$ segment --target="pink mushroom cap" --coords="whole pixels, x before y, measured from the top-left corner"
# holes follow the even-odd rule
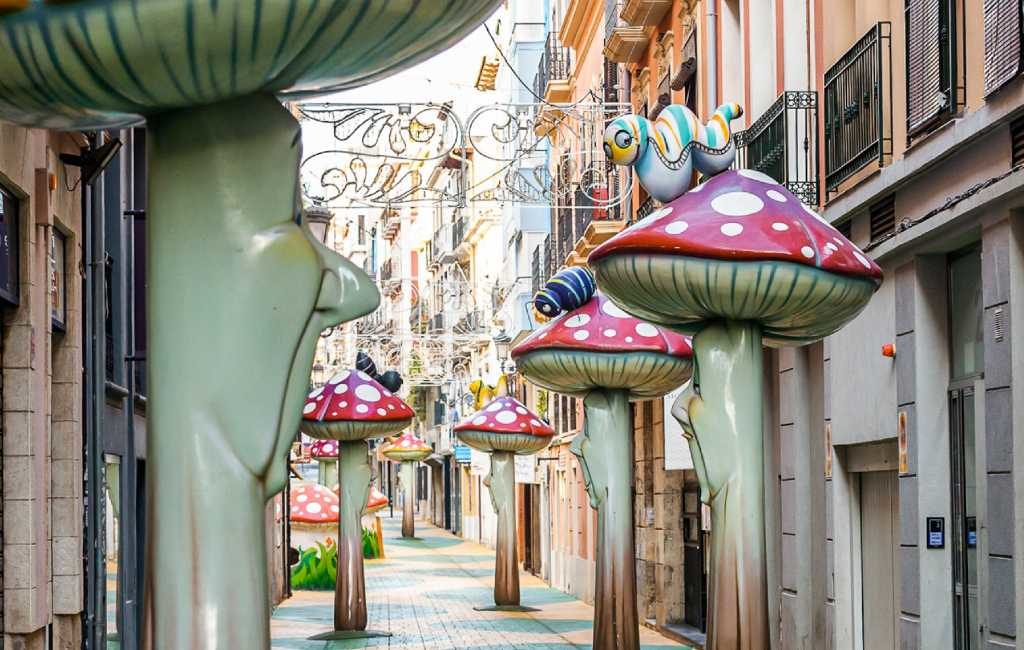
[[[314,441],[310,447],[310,452],[311,458],[316,459],[323,460],[338,459],[339,451],[337,441],[324,439]]]
[[[380,437],[400,431],[410,424],[414,416],[412,409],[402,400],[383,387],[363,371],[343,370],[324,385],[312,391],[305,402],[300,430],[313,438],[347,441],[355,441]]]
[[[339,515],[339,499],[335,493],[325,486],[307,481],[292,482],[289,494],[290,513],[288,518],[295,524],[302,524],[317,527],[330,524],[337,524]]]
[[[425,441],[417,436],[410,429],[396,439],[383,445],[381,453],[392,461],[419,461],[425,459],[433,452],[433,448]]]
[[[596,248],[588,260],[602,290],[626,310],[646,320],[687,333],[698,332],[705,322],[717,320],[754,321],[761,325],[766,345],[777,345],[813,341],[833,333],[860,312],[883,279],[881,269],[853,243],[776,181],[758,171],[742,170],[720,173]]]
[[[687,381],[692,373],[692,349],[688,337],[650,324],[626,313],[598,291],[588,302],[548,323],[530,335],[512,351],[518,370],[533,383],[560,393],[583,396],[595,389],[628,389],[631,399],[647,399],[664,395]]]
[[[498,452],[505,451],[523,455],[532,454],[546,447],[555,433],[554,429],[529,410],[517,400],[509,396],[501,396],[494,399],[481,409],[453,427],[453,431],[463,443],[476,450],[486,452]]]

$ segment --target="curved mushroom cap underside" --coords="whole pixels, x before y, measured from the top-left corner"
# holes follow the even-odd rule
[[[365,84],[412,65],[454,44],[488,16],[499,0],[448,0],[444,2],[412,2],[408,0],[364,0],[360,2],[321,2],[317,0],[223,0],[206,2],[96,0],[58,3],[32,2],[23,10],[0,16],[5,36],[0,42],[0,117],[27,125],[54,128],[108,128],[138,123],[144,116],[171,109],[212,103],[256,92],[275,93],[292,98],[339,91]]]
[[[509,396],[502,396],[494,399],[482,409],[471,415],[467,419],[453,427],[453,431],[463,443],[479,451],[488,452],[505,451],[523,455],[530,454],[545,448],[555,433],[554,429],[529,410],[517,400]]]
[[[647,320],[693,335],[708,321],[719,320],[755,321],[761,324],[765,345],[776,347],[813,341],[829,336],[855,317],[865,306],[877,287],[874,281],[839,275],[804,265],[772,260],[759,262],[733,262],[666,255],[614,255],[599,260],[594,267],[602,288],[626,309]]]
[[[816,213],[803,205],[789,190],[762,173],[746,169],[719,174],[599,246],[589,257],[591,267],[611,257],[660,254],[738,262],[780,261],[807,266],[879,285],[883,277],[880,268],[854,244]]]
[[[403,435],[391,442],[387,443],[382,447],[381,452],[384,456],[394,461],[420,461],[430,456],[433,451],[432,447],[428,443],[417,436],[411,431],[407,431]]]
[[[594,389],[620,389],[629,391],[629,400],[643,400],[663,396],[687,382],[692,376],[692,360],[654,352],[634,352],[604,353],[559,349],[540,349],[516,357],[517,370],[532,383],[562,394],[584,397]]]
[[[393,434],[409,426],[414,419],[410,417],[404,420],[368,421],[326,421],[322,422],[307,420],[300,421],[300,430],[305,434],[313,438],[322,439],[328,439],[346,442],[380,438]]]

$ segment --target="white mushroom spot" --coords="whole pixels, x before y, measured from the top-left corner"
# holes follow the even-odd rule
[[[547,337],[548,336],[548,332],[547,331],[541,332],[537,339],[543,339]]]
[[[487,420],[486,416],[480,415],[473,419],[472,422],[473,425],[479,425],[483,424]]]
[[[576,314],[565,321],[565,326],[571,328],[575,328],[583,326],[590,322],[591,318],[588,314]]]
[[[515,411],[521,415],[525,415],[529,412],[526,409],[521,406],[515,406]]]
[[[325,388],[321,386],[310,392],[308,397],[311,398],[315,398],[323,393],[324,389]]]
[[[602,332],[605,337],[612,338],[616,336],[617,334],[616,330],[612,329],[606,329]]]
[[[525,423],[520,423],[520,427],[522,428],[526,428],[527,426],[527,424]]]
[[[338,505],[331,505],[330,508],[331,511],[337,513],[340,511],[340,510]]]
[[[871,269],[871,264],[865,256],[858,251],[854,250],[853,253],[854,257],[867,269]]]
[[[387,414],[387,410],[383,408],[378,408],[376,412],[380,416],[386,416]]]
[[[768,190],[766,193],[767,196],[776,202],[785,203],[787,200],[785,196],[779,192],[775,190]]]
[[[370,381],[371,378],[365,372],[361,371],[357,371],[357,374],[359,378],[365,381]]]
[[[720,228],[721,233],[732,238],[739,235],[743,232],[743,227],[741,224],[733,222],[727,222],[729,223],[722,224]]]
[[[671,223],[665,227],[665,232],[673,235],[680,234],[686,231],[688,227],[688,223],[685,221],[679,220],[681,221],[675,221]]]
[[[608,315],[617,318],[629,318],[629,314],[625,312],[615,304],[609,300],[605,300],[601,306],[601,310]]]
[[[311,402],[305,405],[303,409],[303,414],[307,415],[311,413],[316,410],[318,404]]]
[[[388,408],[389,410],[393,410],[395,409],[395,405],[393,404],[388,404]]]
[[[299,494],[296,498],[296,502],[302,503],[308,500],[308,496],[304,494]]]
[[[625,340],[628,343],[632,343],[634,339],[633,338],[632,336],[627,336],[626,335]]]
[[[355,392],[356,396],[365,401],[370,402],[377,402],[381,397],[381,393],[373,386],[368,384],[364,384],[356,387]]]
[[[342,382],[347,379],[350,374],[350,370],[344,370],[339,373],[331,378],[328,382],[330,384],[337,384]]]
[[[336,386],[334,390],[335,394],[342,394],[348,391],[348,385],[346,384],[338,384],[340,385]]]
[[[387,397],[391,397],[392,395],[392,393],[386,389],[382,391],[383,395]]]
[[[590,337],[590,332],[586,330],[581,330],[574,332],[573,338],[579,341],[583,341]]]
[[[307,512],[314,514],[321,512],[322,508],[321,504],[314,502],[310,502],[306,507]]]
[[[400,444],[400,446],[404,448],[408,448],[410,445],[410,441],[407,439],[403,439]]]
[[[774,185],[778,184],[776,180],[761,172],[750,169],[741,169],[737,172],[744,177],[753,180]]]
[[[324,398],[323,394],[316,397],[317,402],[318,401],[322,401]]]
[[[503,401],[499,400],[490,405],[486,410],[489,412],[494,412],[500,410],[504,407]]]
[[[636,225],[647,224],[651,223],[672,213],[672,207],[665,207],[653,212],[643,219],[639,221]]]
[[[777,231],[782,232],[786,231],[790,228],[786,223],[780,222],[775,222],[772,224],[772,228]]]
[[[516,421],[518,417],[514,412],[510,411],[501,411],[495,416],[495,420],[503,424],[510,424]]]
[[[340,407],[344,408],[348,406],[348,402],[346,401],[341,401],[339,404]]]
[[[359,413],[365,414],[369,411],[369,407],[364,404],[360,404],[356,406],[356,411]]]
[[[803,246],[800,251],[803,256],[811,260],[814,256],[814,251],[811,247],[807,246]]]
[[[531,419],[530,422],[531,425],[540,427],[541,425],[542,427],[542,423],[536,419]]]
[[[841,238],[837,237],[833,237],[833,241],[840,246],[844,246],[845,244]]]
[[[748,192],[739,191],[735,191],[719,195],[712,200],[710,205],[714,210],[720,214],[728,216],[745,216],[753,214],[761,210],[764,206],[763,201],[755,195]]]
[[[338,412],[336,411],[332,411],[330,415],[335,417],[338,416]]]
[[[634,328],[637,334],[644,337],[653,337],[658,336],[659,333],[656,327],[648,323],[641,322],[636,324],[635,328]]]

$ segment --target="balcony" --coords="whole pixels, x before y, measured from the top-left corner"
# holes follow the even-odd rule
[[[388,241],[394,241],[400,231],[401,223],[400,214],[395,210],[389,209],[384,211],[384,222],[382,235],[384,239]]]
[[[549,103],[563,103],[571,100],[571,88],[569,82],[571,71],[571,50],[560,43],[554,30],[547,36],[533,84],[534,93]]]
[[[625,0],[621,6],[620,18],[630,25],[640,27],[654,27],[658,25],[667,12],[672,6],[672,0]]]
[[[547,236],[533,251],[531,262],[531,292],[534,296],[540,290],[549,278],[551,274],[548,270],[548,262],[551,257],[551,251],[550,236]]]
[[[747,129],[734,135],[737,149],[737,167],[753,169],[764,173],[784,185],[807,205],[813,207],[819,205],[817,127],[817,93],[813,91],[787,91],[782,93],[772,106]]]
[[[644,57],[650,44],[650,40],[647,27],[633,24],[626,24],[620,16],[627,5],[640,3],[606,2],[605,42],[604,55],[610,61],[616,63],[637,63]]]
[[[647,197],[639,206],[634,217],[633,222],[639,221],[645,218],[655,211],[657,207],[655,200],[650,196]]]
[[[585,264],[590,252],[623,229],[625,223],[618,205],[608,205],[608,192],[606,187],[594,187],[587,191],[580,189],[575,192],[574,209],[574,230],[575,242],[572,256],[576,264]]]
[[[401,291],[401,274],[400,265],[397,259],[393,258],[389,258],[381,265],[380,269],[379,278],[382,289],[390,295],[394,295]]]
[[[824,93],[825,181],[827,194],[836,191],[840,184],[876,160],[880,168],[892,154],[892,114],[891,23],[881,21],[873,27],[824,74]]]
[[[469,247],[466,238],[469,222],[469,217],[463,215],[455,220],[452,225],[451,234],[451,249],[459,260],[465,260],[469,258]]]

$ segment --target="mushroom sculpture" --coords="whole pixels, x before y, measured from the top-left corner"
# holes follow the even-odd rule
[[[584,398],[584,431],[574,439],[570,449],[580,459],[591,505],[597,512],[594,648],[605,650],[637,650],[639,646],[639,622],[637,612],[633,518],[633,429],[628,402],[660,397],[691,379],[691,348],[687,337],[651,325],[628,315],[598,292],[592,298],[532,333],[511,352],[520,373],[534,384],[561,393]]]
[[[327,543],[327,539],[332,539],[336,532],[339,512],[339,500],[335,492],[325,486],[309,481],[293,481],[289,491],[289,517],[292,533],[292,545],[298,548],[309,548],[317,542]]]
[[[330,91],[360,85],[422,59],[447,46],[479,24],[497,0],[464,0],[396,5],[388,0],[338,4],[299,0],[140,3],[127,0],[53,2],[16,2],[0,16],[0,76],[3,80],[0,118],[31,126],[82,130],[118,127],[147,121],[150,188],[146,207],[149,318],[148,383],[153,403],[177,403],[184,408],[153,408],[148,427],[152,487],[149,491],[145,645],[164,648],[269,647],[261,518],[263,502],[285,485],[284,452],[293,434],[319,331],[375,309],[379,295],[364,273],[324,248],[298,216],[298,124],[275,96]],[[208,472],[211,440],[225,446],[220,467]],[[215,543],[231,534],[254,540],[245,550]],[[208,489],[194,490],[201,471]],[[237,576],[251,580],[240,591]]]
[[[367,441],[400,431],[412,423],[414,413],[409,406],[362,371],[344,370],[310,393],[303,409],[302,432],[314,438],[339,440],[339,481],[340,499],[337,582],[335,597],[334,631],[313,638],[323,640],[362,638],[385,634],[366,631],[367,618],[363,564],[361,518],[367,500],[371,477]]]
[[[516,537],[516,521],[514,456],[533,454],[545,448],[555,434],[554,430],[514,398],[500,395],[452,429],[461,442],[476,450],[490,454],[490,471],[484,483],[489,487],[492,504],[497,514],[497,532],[494,595],[495,606],[475,608],[479,610],[520,611],[535,611],[520,606],[520,597]]]
[[[416,463],[429,457],[433,450],[430,445],[418,437],[411,430],[406,432],[393,442],[386,444],[380,452],[390,460],[402,463],[401,474],[401,480],[404,500],[402,526],[402,537],[411,538],[415,536],[414,506],[415,502],[415,475]]]
[[[318,335],[323,329],[370,313],[380,301],[377,290],[364,272],[322,246],[299,215],[299,125],[280,100],[342,90],[382,78],[448,47],[482,22],[499,0],[321,2],[317,0],[221,0],[214,2],[103,0],[8,1],[0,12],[0,119],[35,127],[96,131],[147,122],[148,186],[146,210],[149,397],[154,405],[147,424],[149,469],[144,646],[163,648],[269,648],[268,601],[262,518],[264,502],[285,487],[285,453],[296,428]],[[94,167],[117,150],[109,142],[80,158]],[[251,541],[237,546],[218,543],[229,536]]]
[[[712,509],[712,563],[709,649],[756,649],[769,647],[765,558],[762,415],[763,386],[762,346],[802,345],[832,334],[859,313],[882,281],[881,270],[862,251],[770,177],[753,170],[722,172],[598,247],[589,258],[600,288],[626,311],[652,322],[693,334],[697,369],[694,384],[672,408],[687,435],[702,486],[702,498]]]
[[[336,484],[338,480],[338,443],[334,440],[316,440],[310,447],[310,457],[318,462],[319,467],[318,472],[318,484],[326,486]]]

